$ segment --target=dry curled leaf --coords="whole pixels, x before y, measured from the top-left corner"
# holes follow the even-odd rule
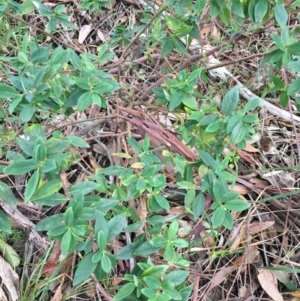
[[[275,276],[274,272],[271,270],[261,268],[257,270],[259,271],[259,272],[258,276],[257,276],[261,286],[268,295],[275,301],[284,301],[283,297],[282,296],[278,290],[277,279]]]

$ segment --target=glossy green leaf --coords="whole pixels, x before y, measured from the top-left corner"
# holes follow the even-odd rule
[[[167,233],[168,240],[171,240],[175,238],[177,234],[179,228],[179,224],[177,220],[173,221],[170,225],[168,230]]]
[[[269,4],[269,0],[258,0],[258,1],[255,6],[254,10],[254,14],[255,22],[260,22],[266,14],[268,12]]]
[[[105,254],[104,253],[101,259],[101,266],[103,270],[105,273],[109,273],[111,271],[112,267],[112,265],[109,257]]]
[[[26,104],[23,108],[20,114],[20,117],[23,122],[28,122],[32,119],[33,115],[35,112],[35,108],[34,104],[28,103],[30,104]]]
[[[201,161],[202,159],[203,163],[209,167],[213,167],[211,168],[216,169],[218,167],[216,161],[214,159],[209,153],[202,150],[200,150],[198,151]]]
[[[17,97],[21,94],[13,88],[4,84],[0,83],[0,91],[1,91],[0,95],[0,99],[3,100],[9,98]]]
[[[205,198],[203,193],[201,191],[196,197],[194,200],[192,210],[194,217],[195,220],[200,217],[200,216],[203,212],[205,208]]]
[[[175,270],[169,273],[168,273],[164,279],[164,281],[168,281],[174,284],[174,286],[177,286],[183,283],[187,278],[189,274],[188,271],[179,270]]]
[[[97,234],[97,242],[99,249],[101,252],[105,251],[105,250],[107,246],[108,241],[107,240],[107,233],[106,233],[102,230],[100,230]]]
[[[69,207],[64,213],[64,223],[67,227],[71,227],[73,225],[74,221],[74,214],[73,207]]]
[[[235,86],[227,92],[223,98],[221,106],[221,109],[222,111],[226,116],[232,113],[236,107],[239,100],[239,93],[238,86]]]
[[[9,186],[5,183],[1,181],[0,182],[0,200],[9,205],[13,207],[16,207],[16,199],[14,195]]]
[[[280,103],[283,107],[287,107],[289,99],[288,94],[287,96],[287,91],[283,91],[280,93],[280,97],[279,100],[280,98]]]
[[[86,256],[80,261],[75,273],[73,283],[74,286],[79,284],[85,281],[94,271],[96,269],[97,263],[93,263],[92,260],[93,253],[91,253]]]
[[[201,119],[200,118],[199,125],[202,126],[208,125],[215,121],[218,117],[218,115],[214,114],[210,114],[205,116]]]
[[[79,98],[77,104],[78,111],[83,111],[88,108],[89,108],[92,102],[92,96],[91,92],[86,92],[82,94]]]
[[[61,242],[61,246],[62,254],[66,255],[67,254],[68,254],[70,247],[72,238],[72,234],[71,231],[66,231],[63,236]]]
[[[162,197],[164,196],[158,195],[156,195],[154,196],[156,201],[159,205],[162,208],[166,210],[170,210],[170,205],[166,198]]]
[[[40,181],[41,175],[41,174],[40,170],[36,170],[32,176],[30,178],[26,186],[24,195],[25,199],[25,202],[28,202],[31,198],[35,192],[37,188]]]
[[[129,259],[134,258],[134,252],[137,248],[137,247],[141,245],[141,243],[135,242],[136,243],[132,243],[128,245],[127,245],[120,250],[115,256],[117,260],[125,260]]]
[[[182,91],[178,91],[172,95],[170,101],[169,106],[168,104],[168,109],[171,111],[178,107],[182,102],[183,100],[184,95]]]
[[[294,95],[296,93],[300,91],[300,78],[299,78],[294,81],[288,86],[287,93],[288,96]],[[300,45],[299,46],[300,48]]]
[[[63,223],[63,214],[57,214],[49,217],[47,217],[43,219],[34,227],[34,231],[46,231],[51,229]]]
[[[287,52],[292,55],[300,55],[300,42],[296,42],[292,44],[287,47]]]
[[[109,242],[116,238],[122,231],[126,225],[127,221],[126,220],[126,215],[124,214],[120,214],[115,216],[108,221],[108,236],[107,238],[108,242]]]
[[[219,131],[223,124],[224,123],[220,120],[216,120],[218,121],[213,122],[207,126],[207,129],[206,127],[205,132],[209,133],[213,133]]]
[[[36,168],[36,165],[32,159],[29,159],[27,160],[13,161],[11,164],[3,169],[3,172],[12,175],[23,175],[32,170]]]
[[[113,300],[116,301],[120,301],[125,299],[125,297],[127,297],[133,292],[135,288],[135,284],[133,283],[128,283],[124,285],[123,285],[116,295],[115,295]]]
[[[275,6],[274,12],[276,21],[277,21],[280,26],[282,27],[286,25],[288,20],[288,14],[286,10],[282,4],[280,3],[276,3]]]
[[[62,184],[60,179],[53,179],[55,180],[51,180],[43,184],[34,194],[31,199],[33,201],[41,199],[52,195],[59,191],[62,187]]]
[[[230,142],[233,144],[237,144],[242,141],[245,137],[247,133],[247,128],[245,127],[244,126],[242,122],[240,123],[238,123],[233,129],[230,135]]]
[[[222,207],[218,207],[213,213],[212,218],[212,224],[213,228],[217,228],[222,225],[225,218],[225,211]]]
[[[99,184],[92,181],[83,181],[71,187],[70,190],[69,190],[72,195],[76,196],[77,194],[81,194],[86,195],[95,190],[98,188]]]
[[[142,153],[143,151],[142,147],[141,147],[137,141],[137,140],[134,139],[130,137],[127,137],[126,139],[127,141],[133,149],[135,149],[137,152]]]
[[[234,199],[236,200],[231,200],[225,203],[224,205],[227,209],[238,212],[241,211],[248,209],[250,206],[250,204],[246,201],[239,199]]]

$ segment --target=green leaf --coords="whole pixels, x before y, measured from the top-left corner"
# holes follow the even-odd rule
[[[74,212],[72,207],[69,207],[64,213],[64,223],[67,227],[71,227],[73,225],[74,221]]]
[[[168,240],[171,240],[175,238],[177,234],[179,228],[179,224],[178,221],[174,220],[170,225],[168,230],[167,233]]]
[[[284,52],[285,52],[286,48],[285,41],[279,36],[275,34],[271,34],[271,38],[274,40],[275,44],[278,48],[279,49]]]
[[[234,222],[233,218],[230,212],[231,211],[226,211],[225,213],[225,217],[223,223],[224,227],[225,227],[230,230],[232,230]]]
[[[67,201],[68,200],[66,196],[62,194],[58,193],[56,193],[52,195],[35,201],[37,203],[41,205],[48,206],[52,207],[63,203]]]
[[[192,210],[194,217],[195,220],[200,217],[200,216],[203,212],[205,208],[205,198],[203,193],[201,191],[196,197],[193,203],[193,207]]]
[[[0,182],[0,200],[9,205],[13,207],[16,207],[16,199],[14,195],[9,186],[5,183],[1,181]]]
[[[126,225],[127,221],[126,220],[126,214],[120,214],[115,216],[108,221],[108,239],[107,237],[108,242],[112,241],[114,239],[119,235]]]
[[[159,205],[162,208],[166,210],[170,210],[170,205],[166,198],[164,198],[164,197],[160,195],[156,195],[154,196],[156,201]]]
[[[221,109],[222,111],[226,116],[231,114],[234,110],[236,107],[239,100],[239,93],[238,86],[235,86],[227,92],[223,98],[221,106]]]
[[[225,203],[224,205],[227,209],[238,212],[241,211],[248,209],[250,206],[250,204],[246,201],[239,199],[234,199],[236,200],[231,200]]]
[[[231,7],[232,11],[240,17],[243,18],[245,18],[243,6],[242,2],[241,2],[238,0],[234,0],[232,1],[232,5]]]
[[[3,100],[9,98],[17,97],[20,96],[20,93],[13,88],[4,84],[0,83],[0,91],[1,91],[0,95],[0,99]]]
[[[135,242],[130,244],[122,248],[115,256],[117,260],[125,260],[129,259],[134,258],[134,254],[133,254],[137,247],[141,245],[141,243],[139,242]]]
[[[71,187],[70,190],[69,190],[72,195],[76,196],[77,194],[81,194],[85,195],[95,190],[99,187],[99,184],[92,181],[83,181]]]
[[[247,133],[247,128],[245,127],[244,126],[242,122],[240,122],[234,127],[230,135],[230,142],[233,144],[237,144],[242,141],[245,137]]]
[[[148,268],[145,270],[144,271],[141,276],[143,277],[152,275],[155,276],[160,277],[166,272],[169,267],[169,265],[158,265],[156,266],[152,266]]]
[[[280,95],[280,103],[283,107],[287,107],[289,99],[288,94],[287,96],[287,91],[282,91]]]
[[[26,104],[23,108],[20,114],[20,117],[23,122],[28,122],[32,119],[33,115],[35,112],[35,108],[34,104],[29,103],[31,104]]]
[[[197,109],[198,111],[198,104],[195,98],[191,95],[183,95],[182,103],[189,108],[196,111]]]
[[[176,252],[172,244],[171,243],[167,243],[165,247],[164,256],[164,257],[168,262],[173,263],[175,262],[176,258]]]
[[[175,238],[177,239],[173,239],[172,242],[171,242],[174,247],[181,248],[187,248],[189,245],[189,243],[185,240],[181,238]]]
[[[105,254],[104,253],[101,259],[101,266],[103,270],[105,273],[109,273],[111,271],[112,267],[112,265],[109,257]]]
[[[213,213],[212,218],[212,224],[213,228],[217,228],[222,225],[225,218],[225,211],[222,207],[218,207]]]
[[[11,164],[3,169],[3,172],[12,175],[23,175],[32,170],[36,168],[36,165],[32,159],[29,159],[27,160],[13,161]]]
[[[92,257],[94,253],[91,253],[86,256],[80,261],[75,273],[73,283],[74,286],[79,284],[85,281],[94,271],[96,269],[97,263],[93,263],[92,261]]]
[[[288,86],[287,93],[288,96],[294,95],[296,93],[300,91],[300,78],[299,78],[294,81]],[[299,46],[300,48],[300,45]]]
[[[216,162],[210,154],[202,150],[199,150],[198,152],[201,160],[205,163],[204,164],[208,166],[209,167],[213,167],[211,168],[216,169],[218,166],[217,162]]]
[[[130,295],[133,291],[135,288],[135,284],[133,283],[128,283],[124,285],[123,285],[116,295],[115,296],[113,300],[116,301],[120,301],[124,299]]]
[[[247,112],[254,109],[259,106],[261,99],[259,98],[254,98],[250,100],[246,103],[246,104],[243,109],[245,111],[243,112]]]
[[[40,170],[36,170],[32,176],[30,178],[26,186],[24,195],[25,197],[25,202],[28,202],[31,198],[35,192],[38,186],[40,180],[41,174]]]
[[[142,153],[143,151],[142,147],[139,144],[134,138],[128,137],[126,139],[127,141],[133,149],[135,149],[137,152]]]
[[[91,146],[81,138],[80,137],[71,135],[72,136],[67,136],[67,141],[68,139],[71,143],[73,145],[77,147],[82,147],[87,148]]]
[[[107,240],[107,234],[102,230],[100,230],[97,235],[97,242],[99,249],[99,251],[103,252],[106,249],[108,241]]]
[[[161,284],[159,280],[158,281],[157,277],[151,276],[146,276],[142,278],[144,279],[143,280],[149,288],[151,288],[155,290],[159,288],[160,288]]]
[[[147,287],[146,287],[141,290],[142,294],[148,298],[149,301],[151,297],[152,298],[156,296],[156,293],[154,289]],[[151,282],[150,283],[151,285]]]
[[[34,227],[34,231],[46,231],[51,229],[59,225],[62,225],[63,221],[63,214],[57,214],[43,219]]]
[[[184,95],[182,91],[176,91],[172,96],[170,100],[170,102],[168,106],[168,109],[171,111],[178,107],[182,102],[183,101],[183,97]]]
[[[92,102],[92,96],[91,92],[86,92],[82,94],[79,98],[77,104],[78,111],[83,111],[88,108],[89,108]]]
[[[138,246],[134,252],[133,253],[134,256],[143,256],[145,257],[149,255],[154,253],[159,250],[159,247],[155,247],[153,246],[147,241]]]
[[[280,3],[276,3],[274,11],[276,21],[277,21],[280,26],[280,27],[284,27],[287,23],[288,19],[288,14],[286,10],[282,4]]]
[[[66,255],[67,254],[68,254],[70,247],[72,238],[72,234],[71,231],[66,231],[63,236],[61,242],[61,246],[62,254]]]
[[[269,4],[269,0],[258,0],[258,1],[255,6],[254,10],[254,14],[255,22],[260,22],[266,14],[268,12]]]
[[[292,55],[300,55],[300,42],[296,42],[292,44],[287,47],[287,52]]]
[[[166,275],[166,278],[165,276],[164,281],[168,281],[174,284],[174,286],[177,286],[183,283],[187,278],[189,274],[188,271],[176,270],[175,270]]]
[[[214,122],[210,124],[209,124],[205,130],[205,132],[209,133],[213,133],[219,131],[223,124],[224,123],[220,120],[218,120]]]
[[[161,56],[164,57],[168,55],[172,50],[174,47],[174,41],[172,37],[166,37],[162,39],[163,43],[162,50],[161,52]]]
[[[62,188],[62,184],[60,179],[53,179],[55,180],[51,180],[43,184],[35,193],[32,197],[32,201],[38,200],[52,195]]]
[[[4,241],[0,239],[0,251],[6,262],[7,262],[15,269],[20,263],[20,258],[17,252],[8,244]],[[1,215],[1,211],[0,210],[0,215]],[[1,220],[1,216],[0,217],[0,222]],[[1,227],[0,229],[2,230]]]
[[[217,119],[218,115],[214,114],[212,114],[204,116],[199,122],[199,125],[202,126],[208,125],[215,121]]]
[[[0,230],[8,233],[11,233],[11,224],[9,219],[5,213],[1,210],[0,211]]]

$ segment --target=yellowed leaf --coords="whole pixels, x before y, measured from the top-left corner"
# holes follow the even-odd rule
[[[136,162],[132,164],[131,167],[132,168],[139,169],[143,169],[144,167],[144,165],[140,162]]]
[[[268,295],[275,301],[284,301],[283,297],[282,296],[279,292],[278,290],[277,279],[275,276],[273,271],[271,270],[261,268],[257,270],[259,271],[259,273],[257,277],[258,277],[258,280],[261,286]]]
[[[126,153],[112,153],[112,156],[114,156],[127,159],[131,159],[132,157],[130,154]]]

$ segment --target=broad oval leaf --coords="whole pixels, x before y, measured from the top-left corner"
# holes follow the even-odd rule
[[[91,253],[86,256],[80,261],[75,273],[73,283],[74,286],[79,284],[86,280],[94,271],[96,269],[97,263],[93,263],[92,261],[92,257],[94,254],[95,253]]]
[[[99,184],[91,181],[84,181],[75,185],[70,188],[70,193],[75,196],[75,195],[80,194],[86,195],[87,194],[93,191],[99,187]]]
[[[109,243],[111,241],[114,239],[119,235],[126,225],[127,221],[126,220],[126,216],[125,214],[121,214],[115,216],[108,221],[108,235],[107,239]]]
[[[238,86],[235,86],[227,92],[223,98],[221,106],[221,109],[222,111],[226,116],[232,113],[236,107],[239,100],[239,93]]]
[[[234,199],[236,200],[231,200],[225,203],[224,205],[227,209],[238,212],[241,211],[248,209],[250,206],[250,204],[246,201],[239,199]]]
[[[222,225],[225,218],[225,211],[222,207],[218,207],[213,213],[212,218],[212,224],[213,228],[217,228]]]

